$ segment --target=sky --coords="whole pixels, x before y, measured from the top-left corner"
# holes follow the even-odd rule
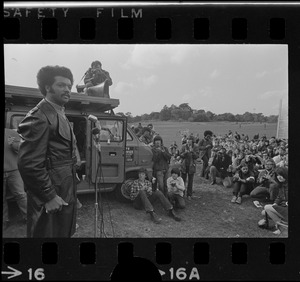
[[[72,91],[76,92],[76,84],[82,84],[81,78],[94,60],[102,61],[102,68],[109,72],[113,82],[110,88],[110,98],[120,99],[120,104],[114,112],[130,113],[134,116],[159,111],[166,105],[169,107],[173,104],[177,106],[183,103],[188,103],[192,109],[210,111],[216,114],[228,113],[241,114],[246,112],[261,113],[266,116],[278,114],[280,99],[288,100],[288,49],[287,45],[223,44],[214,45],[208,44],[159,44],[138,44],[132,45],[110,44],[94,45],[72,44],[4,44],[5,84],[32,87],[37,87],[36,74],[41,67],[48,65],[58,65],[70,68],[74,77],[74,83]]]

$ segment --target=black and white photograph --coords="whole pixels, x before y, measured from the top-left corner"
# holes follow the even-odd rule
[[[4,44],[5,119],[3,179],[3,238],[288,238],[288,46],[283,44]]]

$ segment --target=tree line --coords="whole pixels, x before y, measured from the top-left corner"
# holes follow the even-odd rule
[[[129,123],[137,122],[141,122],[150,120],[163,121],[176,121],[180,122],[184,121],[195,122],[211,122],[218,121],[241,122],[249,122],[272,123],[276,123],[278,119],[278,115],[265,116],[261,113],[254,113],[246,112],[243,114],[237,114],[235,115],[231,113],[216,114],[210,111],[206,111],[202,109],[196,110],[191,108],[188,103],[183,103],[178,106],[173,104],[169,107],[166,105],[162,108],[160,112],[151,112],[150,114],[146,114],[134,116],[129,112],[125,113],[121,112],[116,113],[123,116],[127,116]]]

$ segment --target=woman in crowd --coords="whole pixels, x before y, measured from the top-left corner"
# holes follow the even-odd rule
[[[259,227],[265,228],[269,228],[269,221],[270,219],[274,222],[275,226],[275,230],[273,233],[277,235],[281,233],[282,227],[287,228],[288,226],[288,169],[284,167],[280,167],[275,170],[276,180],[279,184],[279,192],[274,204],[270,205],[265,205],[263,212],[262,210],[263,219],[258,222]]]

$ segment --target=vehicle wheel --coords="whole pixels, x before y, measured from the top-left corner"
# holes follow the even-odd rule
[[[134,180],[135,179],[130,178],[130,179],[125,180],[122,184],[118,185],[115,191],[116,197],[119,201],[123,202],[127,202],[131,201],[129,193],[131,186]]]

